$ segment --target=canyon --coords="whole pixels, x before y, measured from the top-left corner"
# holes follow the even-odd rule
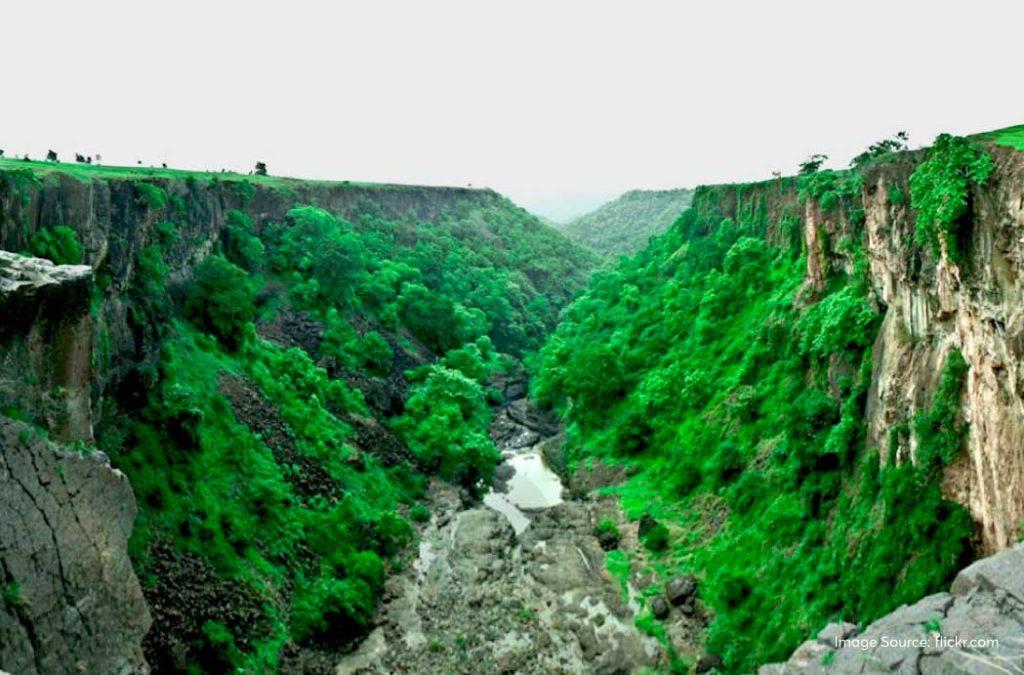
[[[945,240],[934,250],[917,237],[911,178],[929,152],[897,152],[856,171],[857,183],[834,204],[793,178],[697,188],[688,216],[617,271],[588,276],[598,261],[493,191],[152,172],[79,175],[55,165],[0,164],[0,669],[12,672],[174,672],[193,662],[210,671],[271,666],[285,672],[626,672],[656,670],[795,672],[979,672],[1007,657],[1024,628],[1020,539],[1024,508],[1024,152],[980,140],[994,167],[986,182],[970,186],[966,215],[956,224],[964,248],[956,260]],[[961,451],[940,467],[938,512],[955,522],[954,506],[970,516],[963,550],[913,599],[897,594],[858,617],[842,606],[824,609],[763,650],[779,663],[739,661],[706,635],[733,608],[712,561],[695,562],[693,551],[730,529],[728,517],[742,508],[725,493],[746,475],[761,481],[782,436],[753,439],[758,454],[726,467],[715,487],[678,487],[680,506],[665,495],[685,465],[643,464],[646,448],[668,436],[643,425],[699,388],[691,371],[672,381],[642,380],[654,357],[578,369],[571,340],[617,318],[586,303],[614,283],[614,305],[656,324],[671,318],[639,303],[670,286],[698,243],[729,239],[721,268],[731,275],[743,251],[781,251],[773,268],[800,269],[775,304],[799,318],[863,277],[867,346],[807,357],[805,384],[823,383],[823,401],[809,425],[840,427],[843,414],[856,415],[850,459],[814,459],[814,472],[839,476],[846,493],[858,493],[872,455],[881,473],[930,461],[919,428],[936,406],[953,353],[967,364],[950,428]],[[241,217],[261,244],[252,269],[232,258],[255,289],[256,310],[238,328],[237,347],[193,309],[195,280],[205,260],[234,250]],[[262,473],[237,482],[274,488],[255,496],[209,483],[210,503],[248,499],[242,516],[172,510],[190,461],[236,462],[234,443]],[[345,242],[361,236],[371,261],[359,281],[339,280],[313,253],[295,260],[287,232],[317,231],[297,205],[313,205]],[[874,650],[835,649],[835,639],[965,634],[1002,640],[979,666],[955,648]],[[266,516],[272,502],[310,532],[284,549],[246,543],[241,524]],[[82,248],[81,261],[61,265],[28,255],[37,232],[60,225],[70,228]],[[453,326],[437,327],[400,300],[415,285],[445,298],[474,297],[451,309]],[[763,420],[751,384],[738,377],[739,386],[705,411],[706,419]],[[444,266],[508,280],[506,298],[473,294],[478,283],[440,275]],[[591,337],[604,348],[658,343],[647,329]],[[175,595],[183,570],[200,571],[213,590],[209,598]],[[373,541],[325,567],[320,545],[342,539]],[[144,474],[146,439],[171,450],[171,460]],[[454,461],[433,437],[442,428],[469,439]],[[146,251],[159,250],[163,272],[153,296]],[[629,386],[644,394],[645,415],[631,415]],[[359,583],[322,597],[319,589],[358,577]],[[328,295],[327,283],[355,284],[353,293]],[[668,532],[668,549],[651,538],[652,530]],[[331,602],[359,607],[340,618]],[[374,602],[362,603],[363,579]],[[204,554],[213,541],[225,552]]]

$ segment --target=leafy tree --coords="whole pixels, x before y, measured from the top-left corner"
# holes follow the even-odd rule
[[[195,268],[194,279],[187,290],[184,310],[187,316],[200,327],[213,333],[229,348],[237,348],[243,340],[246,325],[255,315],[254,294],[245,272],[220,255],[211,255]]]
[[[56,162],[58,161],[58,156],[56,152],[51,149],[47,151],[47,158],[46,156],[47,161]]]
[[[265,163],[261,161],[257,161],[255,165],[255,171],[256,175],[265,176],[267,175],[267,167]]]
[[[237,210],[230,210],[227,215],[224,248],[227,259],[244,270],[253,271],[259,267],[265,254],[264,244],[255,236],[252,223],[248,216]]]
[[[892,153],[907,150],[908,147],[909,135],[906,131],[899,131],[891,138],[884,139],[870,145],[865,151],[853,158],[851,162],[851,167],[858,168],[862,168],[874,160]]]
[[[799,175],[803,176],[813,174],[819,171],[824,162],[828,160],[828,155],[818,153],[810,155],[807,160],[801,163],[799,167]]]

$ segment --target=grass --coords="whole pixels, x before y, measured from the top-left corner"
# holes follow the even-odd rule
[[[274,188],[293,187],[298,184],[385,189],[420,187],[430,187],[423,186],[350,181],[306,179],[280,176],[266,176],[225,171],[205,171],[145,166],[123,166],[88,164],[19,159],[10,157],[0,158],[0,171],[13,171],[27,169],[40,178],[54,177],[58,175],[67,175],[82,181],[120,179],[124,180],[175,179],[183,180],[190,179],[203,182],[244,182]],[[473,188],[457,187],[464,190],[484,192],[487,188]]]
[[[1024,151],[1024,124],[1007,127],[977,135],[977,138],[990,141],[997,145],[1009,147],[1019,150]]]

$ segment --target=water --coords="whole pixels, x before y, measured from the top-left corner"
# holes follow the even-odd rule
[[[523,532],[529,524],[529,516],[524,510],[549,508],[562,502],[562,483],[558,475],[545,465],[541,454],[536,449],[536,445],[507,455],[503,463],[515,471],[498,492],[493,486],[483,500],[484,504],[505,516],[509,520],[517,534]]]

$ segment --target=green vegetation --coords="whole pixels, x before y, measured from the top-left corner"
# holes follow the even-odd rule
[[[576,219],[560,228],[570,239],[606,257],[614,258],[620,255],[632,255],[644,247],[651,236],[665,232],[680,214],[692,204],[693,191],[688,189],[658,191],[640,190],[631,191],[591,212]]]
[[[71,228],[62,225],[56,227],[40,229],[33,234],[29,241],[28,253],[33,256],[47,259],[57,264],[79,264],[82,260],[82,250],[76,234]]]
[[[534,364],[533,394],[559,408],[568,425],[570,462],[599,461],[630,465],[636,473],[615,491],[631,518],[640,519],[651,565],[666,576],[689,571],[701,576],[701,596],[714,613],[706,648],[723,656],[730,672],[748,672],[762,662],[784,660],[801,641],[832,619],[866,621],[940,588],[968,557],[972,525],[964,509],[942,498],[937,468],[958,453],[964,430],[958,412],[964,360],[951,352],[935,401],[914,423],[920,455],[916,463],[881,462],[878,450],[867,447],[863,420],[873,344],[881,317],[868,301],[865,258],[856,239],[838,244],[853,263],[853,273],[833,272],[819,298],[808,306],[793,304],[807,268],[799,238],[791,235],[796,215],[783,208],[771,219],[764,200],[784,206],[780,191],[798,189],[802,199],[816,199],[822,209],[842,212],[854,228],[862,222],[859,172],[820,170],[820,165],[793,182],[698,188],[692,208],[636,257],[595,276],[587,293],[573,303]]]
[[[919,244],[931,246],[937,256],[943,243],[947,254],[952,262],[958,262],[962,254],[962,239],[964,234],[958,226],[970,209],[970,185],[983,185],[995,167],[987,152],[974,146],[969,139],[941,134],[936,139],[925,161],[921,163],[910,178],[911,204],[917,212],[916,235]]]
[[[1013,126],[978,135],[976,138],[987,141],[993,142],[997,145],[1009,147],[1024,151],[1024,125]]]
[[[374,611],[387,573],[412,537],[412,523],[430,519],[423,501],[427,476],[438,475],[479,493],[490,481],[498,455],[486,431],[491,418],[489,377],[542,343],[563,306],[580,286],[591,257],[507,201],[493,194],[468,192],[427,222],[412,214],[386,217],[372,201],[364,202],[351,222],[314,206],[295,206],[282,222],[255,224],[243,211],[229,211],[212,253],[194,265],[180,283],[170,271],[182,226],[161,220],[134,259],[124,297],[130,304],[129,320],[138,332],[162,343],[156,365],[140,365],[108,401],[98,443],[129,476],[141,507],[130,549],[148,594],[162,594],[155,606],[174,606],[175,596],[166,597],[169,569],[196,563],[208,566],[218,583],[207,584],[210,597],[156,618],[180,623],[154,629],[186,645],[189,658],[200,671],[271,672],[282,668],[281,656],[297,646],[338,651],[363,634]],[[286,348],[261,337],[262,327],[299,318],[316,327],[301,348]],[[136,182],[135,199],[147,208],[165,208],[184,219],[191,205],[175,206],[166,189]],[[360,386],[370,392],[407,383],[395,414],[372,406]],[[160,667],[173,647],[157,647],[150,657]],[[116,273],[104,266],[97,278]]]

